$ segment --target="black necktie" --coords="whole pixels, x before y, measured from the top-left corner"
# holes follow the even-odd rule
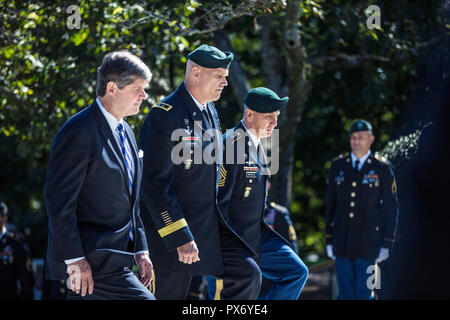
[[[205,106],[202,111],[203,116],[208,128],[207,129],[211,128],[215,128],[213,126],[213,123],[207,108]]]
[[[355,162],[355,167],[354,169],[356,175],[359,171],[359,167],[360,161],[358,158]]]

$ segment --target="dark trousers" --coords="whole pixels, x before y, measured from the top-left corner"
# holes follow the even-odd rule
[[[153,292],[157,300],[186,300],[190,286],[193,275],[189,274],[183,274],[175,273],[159,272],[156,270],[154,270],[154,278],[152,281]]]
[[[94,289],[92,294],[87,293],[84,297],[68,289],[67,299],[70,300],[156,300],[153,295],[139,280],[129,268],[126,267],[121,270],[105,275],[94,277]]]
[[[236,240],[228,233],[221,233],[221,244],[222,256],[224,267],[224,273],[216,277],[212,276],[208,276],[208,298],[212,300],[256,300],[260,289],[262,278],[261,271],[257,263],[247,250]]]
[[[267,278],[273,280],[272,286],[266,296],[261,299],[274,300],[297,300],[303,288],[308,276],[308,270],[302,261],[294,251],[285,243],[276,236],[269,233],[265,230],[262,230],[261,263],[259,267],[257,263],[250,255],[248,250],[244,249],[240,243],[229,237],[222,240],[222,256],[224,263],[224,274],[220,275],[216,277],[208,276],[208,296],[210,299],[223,300],[256,300],[260,291],[262,276]]]
[[[369,267],[375,264],[375,260],[354,259],[341,258],[337,257],[335,262],[336,268],[336,273],[339,291],[338,300],[373,300],[372,291],[367,282],[371,274],[368,270]]]

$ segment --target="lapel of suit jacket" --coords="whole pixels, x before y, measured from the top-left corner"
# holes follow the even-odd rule
[[[123,159],[122,152],[117,144],[110,127],[100,108],[97,104],[95,100],[91,106],[96,120],[99,124],[99,129],[102,135],[105,140],[106,144],[114,155],[117,162],[121,168],[123,173],[124,182],[127,187],[126,189],[129,190],[128,175],[126,167]]]

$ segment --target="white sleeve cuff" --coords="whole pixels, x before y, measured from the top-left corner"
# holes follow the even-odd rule
[[[80,257],[67,260],[64,261],[66,265],[79,261],[85,258],[84,256],[82,257]]]

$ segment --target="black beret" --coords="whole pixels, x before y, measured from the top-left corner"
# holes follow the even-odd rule
[[[262,113],[271,113],[275,111],[279,110],[285,107],[288,103],[289,97],[280,98],[275,92],[267,88],[263,87],[259,87],[249,90],[244,99],[245,105],[252,110]]]
[[[374,131],[372,130],[372,126],[368,121],[362,120],[356,120],[351,124],[348,135],[350,136],[353,132],[364,131]]]
[[[204,44],[197,48],[192,52],[188,55],[188,59],[205,68],[223,68],[228,69],[230,64],[233,59],[233,54],[230,52],[223,52],[215,47]]]

